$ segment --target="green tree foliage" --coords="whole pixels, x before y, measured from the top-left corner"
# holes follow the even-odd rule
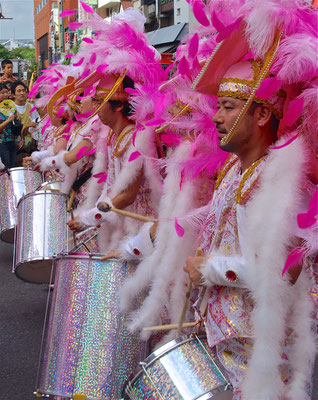
[[[10,54],[9,50],[7,50],[4,46],[0,44],[0,59],[5,59],[9,58]]]
[[[7,58],[11,59],[15,59],[19,58],[24,59],[35,59],[35,49],[33,48],[18,48],[14,49],[9,52],[9,56]]]

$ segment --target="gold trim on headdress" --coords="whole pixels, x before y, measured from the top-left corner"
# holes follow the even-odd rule
[[[272,46],[267,53],[264,63],[253,86],[252,91],[248,97],[246,102],[242,108],[239,114],[229,132],[221,141],[221,144],[224,145],[230,141],[234,134],[236,130],[242,121],[253,101],[256,101],[255,93],[259,88],[264,79],[268,76],[271,67],[275,59],[283,32],[279,32],[276,36],[274,42]],[[229,97],[235,97],[236,92],[231,92],[231,96],[230,94]],[[264,103],[266,99],[262,99],[262,103]]]
[[[115,83],[106,96],[103,100],[103,101],[100,105],[95,111],[92,115],[90,115],[88,119],[90,119],[96,115],[106,103],[112,97],[111,101],[116,99],[111,96],[117,92],[117,90],[123,82],[124,79],[127,73],[127,70],[125,70],[123,74],[118,77]]]
[[[252,59],[247,60],[251,63],[253,70],[253,80],[242,79],[238,78],[225,78],[221,79],[217,96],[222,97],[230,97],[237,98],[243,100],[248,100],[251,94],[259,76],[261,71],[261,63]],[[274,115],[277,119],[281,119],[283,116],[283,111],[284,103],[286,98],[286,94],[281,88],[278,92],[274,93],[270,99],[265,99],[255,96],[253,100],[254,102],[262,104],[266,104],[271,110]]]

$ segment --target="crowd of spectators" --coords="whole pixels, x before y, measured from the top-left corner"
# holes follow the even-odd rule
[[[18,80],[13,74],[13,65],[11,60],[2,60],[1,67],[3,74],[0,78],[0,169],[6,169],[21,166],[23,157],[30,155],[36,149],[37,144],[32,135],[32,128],[35,128],[40,119],[38,112],[31,110],[33,106],[28,100],[28,88],[23,81]]]

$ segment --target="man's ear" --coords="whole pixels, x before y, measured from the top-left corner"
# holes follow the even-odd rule
[[[121,112],[124,107],[124,105],[122,102],[119,106],[118,104],[114,109],[115,112]]]
[[[263,126],[267,124],[269,121],[272,115],[272,112],[268,106],[264,104],[260,104],[257,110],[257,122],[259,126]]]

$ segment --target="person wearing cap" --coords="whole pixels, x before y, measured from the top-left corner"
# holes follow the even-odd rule
[[[230,154],[217,179],[208,217],[200,235],[200,243],[205,255],[189,257],[184,268],[194,284],[202,287],[201,306],[197,305],[205,325],[209,345],[213,347],[233,386],[234,399],[251,400],[310,399],[312,371],[315,353],[315,342],[312,322],[313,303],[309,293],[312,287],[306,258],[318,245],[311,247],[309,231],[301,231],[297,225],[297,215],[307,209],[313,184],[309,178],[308,149],[306,142],[300,135],[302,124],[301,119],[292,126],[287,119],[287,104],[291,109],[293,100],[302,95],[316,77],[310,61],[312,37],[309,10],[293,5],[287,10],[277,1],[286,14],[278,20],[271,7],[250,2],[242,11],[246,18],[234,32],[223,41],[196,83],[195,90],[218,97],[217,110],[213,119],[219,134],[219,147]],[[306,22],[301,28],[307,39],[303,54],[307,71],[299,69],[299,64],[286,72],[284,65],[294,59],[290,50],[299,39],[290,33],[293,29],[289,18],[297,12],[306,14]],[[290,251],[298,247],[304,250],[305,258],[299,257],[291,263]],[[268,22],[262,36],[257,36],[263,20]],[[281,39],[276,26],[283,27],[288,34]],[[250,48],[260,57],[249,60]],[[269,90],[269,83],[275,83]],[[307,135],[316,135],[315,131]]]

